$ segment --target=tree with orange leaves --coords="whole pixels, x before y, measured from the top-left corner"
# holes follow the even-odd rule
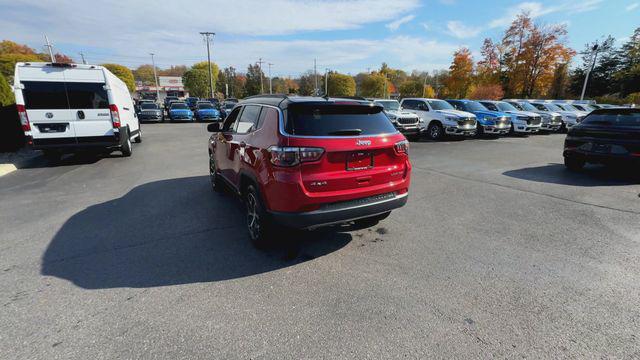
[[[468,95],[470,88],[473,83],[473,72],[474,62],[471,54],[468,48],[463,47],[456,51],[451,65],[449,69],[450,71],[449,75],[445,82],[448,95],[455,98],[463,98]]]

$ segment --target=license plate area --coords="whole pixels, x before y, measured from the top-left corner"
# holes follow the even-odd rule
[[[40,133],[59,133],[67,131],[68,123],[42,123],[40,124],[36,124]]]
[[[348,154],[346,164],[346,171],[353,171],[364,170],[373,168],[374,164],[373,153],[371,152],[355,152]]]

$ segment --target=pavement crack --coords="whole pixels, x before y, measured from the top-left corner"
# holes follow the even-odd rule
[[[428,168],[415,166],[412,168],[454,178],[461,180],[484,184],[487,184],[516,191],[537,195],[582,205],[595,207],[603,209],[638,215],[640,215],[640,212],[631,210],[616,208],[608,206],[579,201],[558,196],[529,190],[522,189],[517,187],[484,180],[480,180],[461,176],[430,168]]]

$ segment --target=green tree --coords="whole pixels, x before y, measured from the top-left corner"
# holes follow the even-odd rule
[[[366,74],[366,76],[362,77],[360,89],[359,94],[364,97],[369,97],[380,98],[385,95],[385,85],[386,81],[384,75],[375,72],[371,74]]]
[[[149,64],[143,64],[145,65],[140,65],[137,69],[133,70],[133,74],[136,81],[141,81],[145,85],[155,85],[154,72],[153,66]],[[158,70],[156,67],[156,71]]]
[[[328,95],[333,97],[344,96],[354,96],[356,91],[356,85],[355,80],[351,76],[334,72],[329,72],[327,81],[328,89]]]
[[[264,91],[265,81],[265,77],[263,72],[258,64],[249,64],[246,75],[245,92],[245,96],[251,96],[261,94],[261,91]]]
[[[299,89],[298,92],[300,95],[307,96],[315,95],[315,81],[314,74],[312,71],[308,71],[302,75],[298,80]]]
[[[122,65],[110,63],[111,64],[102,64],[102,66],[106,68],[121,80],[125,83],[130,92],[135,91],[135,80],[132,71],[128,68]]]
[[[195,64],[183,74],[183,82],[185,86],[189,91],[191,96],[202,97],[210,97],[209,68],[207,62],[200,62]],[[214,90],[221,90],[216,88],[216,85],[219,72],[218,66],[214,63],[211,64],[212,74],[212,82]]]
[[[635,29],[634,33],[627,42],[623,44],[619,54],[621,61],[621,68],[615,77],[620,83],[620,91],[623,96],[632,93],[640,92],[640,27]]]
[[[0,75],[0,106],[6,106],[15,103],[14,95],[9,84],[5,78],[1,73]]]
[[[0,54],[0,72],[4,77],[8,79],[12,79],[14,75],[15,69],[15,64],[18,62],[39,62],[43,60],[37,55],[33,54],[24,54],[12,53],[10,54]]]
[[[566,92],[568,84],[569,79],[568,72],[568,64],[559,64],[555,70],[551,87],[548,93],[552,99],[562,99],[566,97]]]
[[[423,82],[419,80],[408,80],[401,84],[399,88],[400,95],[402,98],[411,97],[422,97],[424,92],[423,86]]]

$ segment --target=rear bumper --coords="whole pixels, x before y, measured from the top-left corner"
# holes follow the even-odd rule
[[[269,212],[272,219],[278,223],[289,227],[301,229],[309,229],[346,222],[377,215],[402,207],[406,204],[408,197],[408,193],[399,194],[395,193],[389,193],[348,201],[328,204],[315,211],[297,213],[275,212]]]
[[[599,164],[629,164],[633,166],[640,166],[640,156],[634,156],[630,154],[604,154],[582,151],[574,148],[572,149],[564,149],[563,156],[567,158],[577,159],[588,163]]]
[[[33,138],[31,147],[36,150],[45,149],[71,149],[75,148],[79,149],[86,148],[109,148],[113,147],[115,148],[120,146],[120,137],[118,132],[113,136],[78,137],[60,138]]]

